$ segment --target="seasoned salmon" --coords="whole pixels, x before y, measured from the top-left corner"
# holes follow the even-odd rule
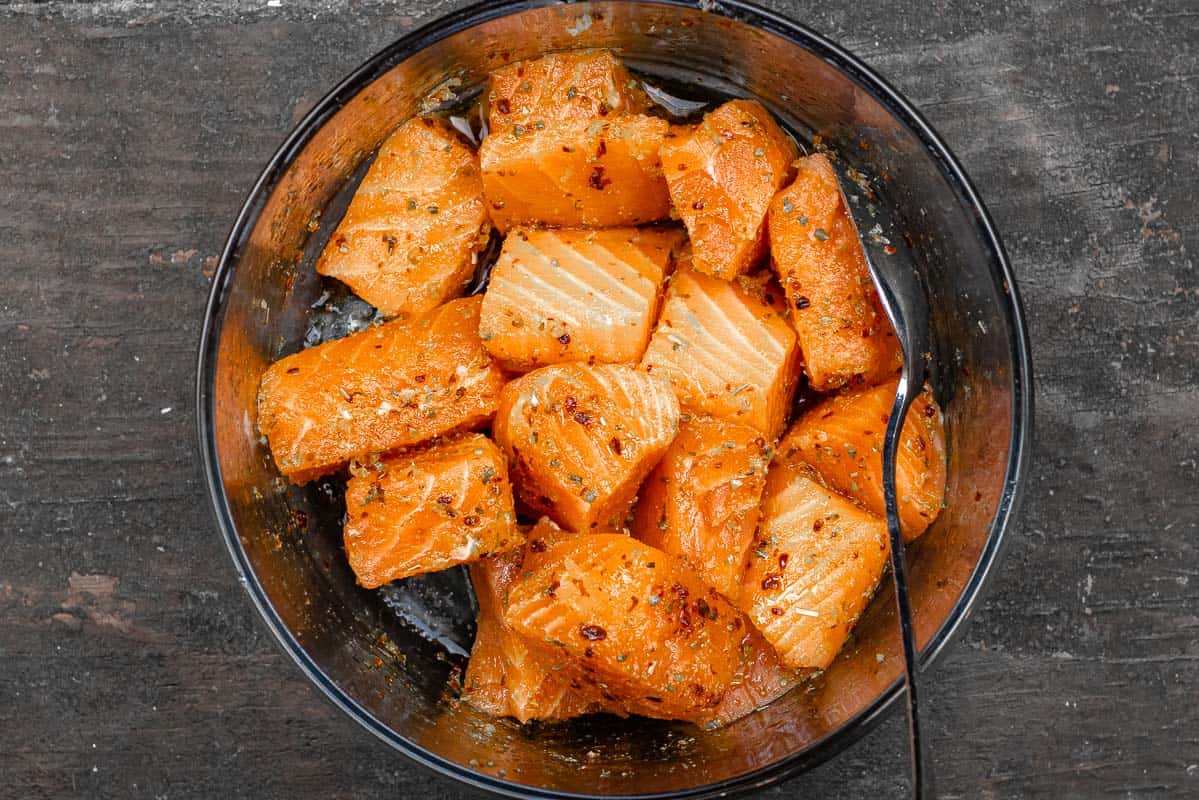
[[[669,126],[666,120],[640,115],[592,120],[571,120],[529,129],[490,134],[481,144],[479,154],[485,196],[492,221],[502,233],[522,224],[560,227],[612,227],[643,224],[669,217],[670,200],[658,153]]]
[[[708,729],[725,725],[769,704],[786,693],[810,675],[810,670],[793,671],[783,665],[777,652],[751,623],[741,641],[741,663],[739,671],[715,708],[698,710],[686,719],[701,725]]]
[[[683,556],[706,582],[728,597],[735,597],[759,516],[759,504],[773,450],[759,430],[730,420],[702,416],[682,421],[678,435],[643,485],[635,511],[632,531],[639,540],[672,554]]]
[[[504,631],[502,620],[492,606],[485,606],[475,569],[471,568],[471,576],[479,602],[479,610],[476,620],[476,632],[463,682],[462,698],[475,708],[497,717],[515,716],[506,685],[506,667],[502,647]]]
[[[562,530],[544,518],[528,532],[528,543],[520,550],[483,559],[471,566],[471,578],[479,604],[478,629],[464,681],[465,697],[472,705],[498,716],[513,716],[522,723],[532,719],[551,721],[602,711],[624,714],[618,704],[606,700],[597,686],[583,677],[573,661],[552,649],[540,640],[530,639],[508,628],[503,619],[503,609],[510,589],[522,572],[536,569],[538,560],[552,544],[574,535]]]
[[[355,466],[346,489],[345,553],[360,585],[369,588],[414,575],[437,571],[480,559],[484,555],[509,551],[524,542],[515,522],[512,493],[504,453],[483,434],[469,434],[413,452],[383,455]]]
[[[766,214],[775,193],[789,178],[791,162],[799,155],[793,141],[758,102],[750,100],[732,100],[709,112],[699,124],[663,141],[660,157],[673,204],[689,233],[694,253],[694,266],[698,271],[728,280],[750,269],[763,255],[766,230]]]
[[[508,132],[516,126],[529,130],[537,125],[570,120],[592,120],[609,116],[644,113],[648,105],[645,94],[640,85],[610,51],[580,51],[576,50],[549,54],[538,59],[510,64],[491,73],[485,95],[490,132]]]
[[[503,619],[515,631],[551,646],[558,653],[581,662],[584,672],[593,676],[601,688],[620,699],[629,711],[659,718],[689,718],[717,706],[752,654],[743,655],[741,645],[751,626],[731,603],[704,582],[682,560],[619,533],[579,535],[550,546],[540,566],[511,587]]]
[[[428,311],[448,299],[460,295],[473,274],[480,249],[487,243],[490,223],[483,200],[482,185],[476,155],[454,133],[431,119],[417,117],[402,125],[383,144],[316,264],[317,272],[340,280],[387,317]]]
[[[877,384],[893,376],[903,363],[900,348],[871,281],[858,234],[849,218],[835,171],[825,154],[817,154],[798,160],[795,181],[777,195],[770,207],[769,236],[773,264],[793,311],[792,322],[798,332],[810,384],[820,392],[855,383]]]
[[[301,484],[342,467],[351,459],[414,444],[442,434],[485,426],[493,415],[506,377],[483,347],[478,335],[480,297],[452,301],[412,319],[393,321],[290,355],[272,364],[262,378],[258,396],[258,427],[267,438],[278,469],[294,483]]]
[[[793,669],[809,668],[824,669],[833,661],[876,588],[888,559],[888,539],[884,521],[824,486],[815,470],[798,458],[788,458],[778,455],[772,465],[763,498],[762,517],[757,538],[743,581],[738,603],[774,647],[784,665]]]
[[[845,392],[825,399],[798,419],[778,448],[780,457],[798,457],[814,466],[831,487],[855,500],[874,514],[885,515],[882,481],[882,446],[898,382],[893,380],[875,387]],[[911,541],[921,535],[939,514],[944,499],[946,483],[946,454],[942,412],[927,387],[915,400],[904,423],[896,463],[896,483],[900,517],[905,541]]]
[[[644,352],[657,312],[663,280],[684,234],[677,228],[614,228],[594,231],[515,229],[506,237],[501,254],[492,271],[481,314],[480,335],[486,348],[509,369],[522,371],[551,364],[573,361],[596,363],[638,362]]]
[[[520,550],[486,558],[470,566],[479,608],[478,631],[464,680],[466,701],[496,716],[511,716],[523,722],[533,719],[550,721],[599,712],[624,716],[633,713],[612,688],[603,688],[604,678],[582,668],[582,662],[505,626],[502,618],[509,591],[521,575],[530,575],[554,558],[553,546],[577,535],[564,531],[545,517],[527,533],[527,544]],[[709,728],[727,724],[771,702],[799,683],[803,676],[782,667],[774,650],[751,625],[744,625],[740,646],[741,666],[716,706],[682,713],[678,716]]]
[[[680,267],[670,282],[659,320],[641,363],[642,370],[669,378],[684,410],[725,418],[754,427],[773,442],[783,427],[798,377],[799,355],[795,334],[781,312],[783,307],[780,292],[765,281],[766,274],[754,278],[742,276],[732,283]]]
[[[640,484],[676,435],[681,411],[667,380],[620,365],[585,365],[577,363],[540,368],[508,384],[503,390],[492,430],[496,440],[507,451],[517,492],[527,505],[573,531],[586,532],[601,526],[621,527]]]

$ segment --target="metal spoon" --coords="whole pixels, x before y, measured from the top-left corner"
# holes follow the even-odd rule
[[[861,175],[850,172],[841,159],[833,161],[839,177],[849,216],[861,240],[869,272],[885,311],[899,340],[903,356],[903,365],[885,435],[883,449],[883,484],[893,581],[903,647],[913,798],[920,800],[929,792],[925,755],[920,736],[917,682],[918,654],[913,626],[896,487],[896,458],[903,424],[911,404],[924,387],[928,343],[928,306],[924,286],[911,254],[884,206],[869,203],[867,198],[851,194],[849,188],[862,183]]]

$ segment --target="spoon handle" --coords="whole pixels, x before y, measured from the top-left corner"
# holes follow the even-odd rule
[[[904,656],[904,671],[911,765],[912,797],[916,800],[923,800],[928,789],[925,751],[920,734],[919,709],[919,695],[917,686],[918,656],[912,617],[904,551],[904,543],[898,510],[898,501],[896,483],[896,460],[902,426],[915,395],[922,387],[909,385],[909,370],[905,367],[901,376],[885,436],[883,450],[883,484],[893,581]]]

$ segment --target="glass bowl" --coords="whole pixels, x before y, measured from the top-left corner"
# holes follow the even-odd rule
[[[940,652],[969,615],[997,558],[1023,483],[1028,457],[1032,401],[1028,345],[1011,271],[989,216],[953,155],[908,101],[845,50],[798,24],[745,3],[618,2],[571,5],[527,0],[484,4],[447,16],[393,43],[341,81],[297,126],[260,176],[234,225],[215,277],[203,330],[197,377],[198,425],[203,466],[216,517],[244,586],[277,640],[318,688],[356,722],[417,762],[478,787],[517,797],[709,797],[768,785],[820,762],[862,736],[898,699],[901,663],[889,581],[885,581],[840,657],[820,678],[725,728],[707,732],[687,724],[593,717],[556,725],[520,725],[481,714],[452,697],[473,637],[473,604],[461,570],[415,578],[373,592],[358,587],[341,551],[341,507],[335,479],[295,488],[279,477],[255,426],[255,401],[259,378],[270,361],[299,348],[319,323],[311,309],[322,289],[310,263],[381,140],[429,98],[468,95],[495,66],[558,49],[610,47],[645,77],[710,93],[756,97],[803,139],[818,139],[876,182],[876,193],[909,239],[930,290],[934,388],[944,407],[949,461],[946,507],[937,522],[908,552],[916,622],[926,664]]]

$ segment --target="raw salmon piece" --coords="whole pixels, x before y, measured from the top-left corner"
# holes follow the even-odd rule
[[[414,575],[443,570],[459,564],[475,561],[487,554],[505,552],[524,542],[515,522],[512,493],[504,454],[483,434],[470,434],[414,452],[384,455],[356,468],[347,484],[344,544],[348,560],[362,587],[371,588]]]
[[[788,180],[791,162],[798,156],[795,144],[759,103],[751,100],[732,100],[707,114],[701,123],[662,143],[661,158],[673,205],[686,226],[693,246],[695,270],[729,280],[749,269],[763,256],[767,211],[774,194]]]
[[[632,531],[639,540],[665,551],[685,558],[704,580],[726,596],[735,597],[759,516],[759,504],[773,448],[760,431],[736,422],[703,416],[681,422],[679,433],[643,485],[635,511]]]
[[[671,280],[659,320],[641,363],[642,370],[669,378],[684,410],[729,419],[754,427],[772,441],[782,430],[797,380],[799,353],[794,332],[782,315],[781,293],[763,281],[743,276],[731,283],[680,267]]]
[[[506,671],[501,642],[504,631],[501,618],[493,611],[485,611],[480,599],[480,608],[476,620],[476,632],[463,683],[462,697],[469,704],[480,710],[497,717],[515,716],[505,682]],[[476,583],[476,596],[480,594],[472,567],[472,581]]]
[[[545,642],[561,654],[581,662],[581,668],[633,712],[659,718],[689,718],[716,707],[751,655],[740,648],[751,627],[735,607],[708,585],[680,559],[620,534],[606,533],[575,536],[550,547],[542,564],[510,589],[504,617],[508,626],[529,638]]]
[[[277,468],[294,483],[300,484],[338,469],[353,458],[418,443],[449,432],[485,426],[494,413],[505,377],[477,338],[481,297],[455,300],[413,319],[393,321],[290,355],[272,364],[263,376],[258,395],[258,427],[268,440]]]
[[[610,51],[569,51],[550,54],[534,60],[511,64],[490,73],[486,96],[490,132],[506,132],[518,125],[530,130],[538,124],[580,119],[589,120],[615,115],[639,114],[646,110],[647,100],[640,85]]]
[[[480,336],[489,352],[508,368],[521,371],[550,364],[574,361],[609,363],[637,362],[644,352],[657,311],[663,278],[682,239],[681,229],[615,228],[594,231],[516,229],[506,237],[499,260],[493,268],[481,311]]]
[[[810,670],[793,671],[782,665],[778,654],[759,632],[750,625],[749,631],[742,640],[741,647],[742,664],[739,673],[733,680],[715,708],[702,710],[691,716],[690,720],[709,729],[725,725],[769,704],[799,684],[810,675]]]
[[[431,119],[417,117],[404,124],[385,141],[317,263],[316,272],[339,279],[386,316],[424,312],[461,293],[474,272],[479,250],[487,243],[490,224],[483,200],[477,157],[456,135]]]
[[[612,227],[641,224],[668,218],[671,204],[658,153],[669,126],[664,119],[637,115],[602,119],[558,122],[520,132],[516,130],[486,136],[479,151],[484,191],[492,221],[502,233],[520,225],[542,225],[558,227]]]
[[[885,516],[885,507],[882,488],[882,445],[898,382],[893,380],[875,387],[851,391],[830,397],[806,412],[792,427],[778,449],[780,458],[801,458],[815,467],[831,487],[855,500],[872,513]],[[921,535],[939,514],[944,499],[946,483],[946,455],[942,412],[927,387],[915,400],[904,423],[896,463],[896,482],[900,516],[905,542],[909,542]]]
[[[607,525],[620,529],[640,484],[676,435],[680,411],[667,380],[618,365],[585,365],[576,363],[542,368],[509,383],[502,392],[493,428],[495,438],[508,454],[516,490],[527,505],[573,531],[584,532]]]
[[[507,627],[503,620],[503,608],[510,588],[522,573],[536,568],[538,559],[552,544],[574,535],[562,530],[544,518],[528,532],[528,543],[520,550],[483,559],[471,566],[471,578],[479,604],[478,631],[464,681],[466,699],[473,705],[497,716],[512,716],[523,723],[531,719],[558,720],[600,711],[623,714],[622,708],[605,699],[594,684],[584,679],[572,660],[557,653],[539,640],[531,640]]]
[[[855,382],[875,384],[892,377],[902,364],[902,355],[891,326],[882,309],[867,268],[859,237],[846,211],[837,177],[826,155],[818,154],[798,160],[796,180],[777,195],[770,208],[769,233],[772,261],[794,313],[791,321],[798,333],[810,383],[816,390],[827,391]]]
[[[777,651],[783,664],[793,669],[808,668],[825,669],[834,659],[875,590],[888,559],[888,540],[884,521],[822,485],[814,468],[798,459],[776,458],[767,479],[757,540],[744,577],[738,603]]]

